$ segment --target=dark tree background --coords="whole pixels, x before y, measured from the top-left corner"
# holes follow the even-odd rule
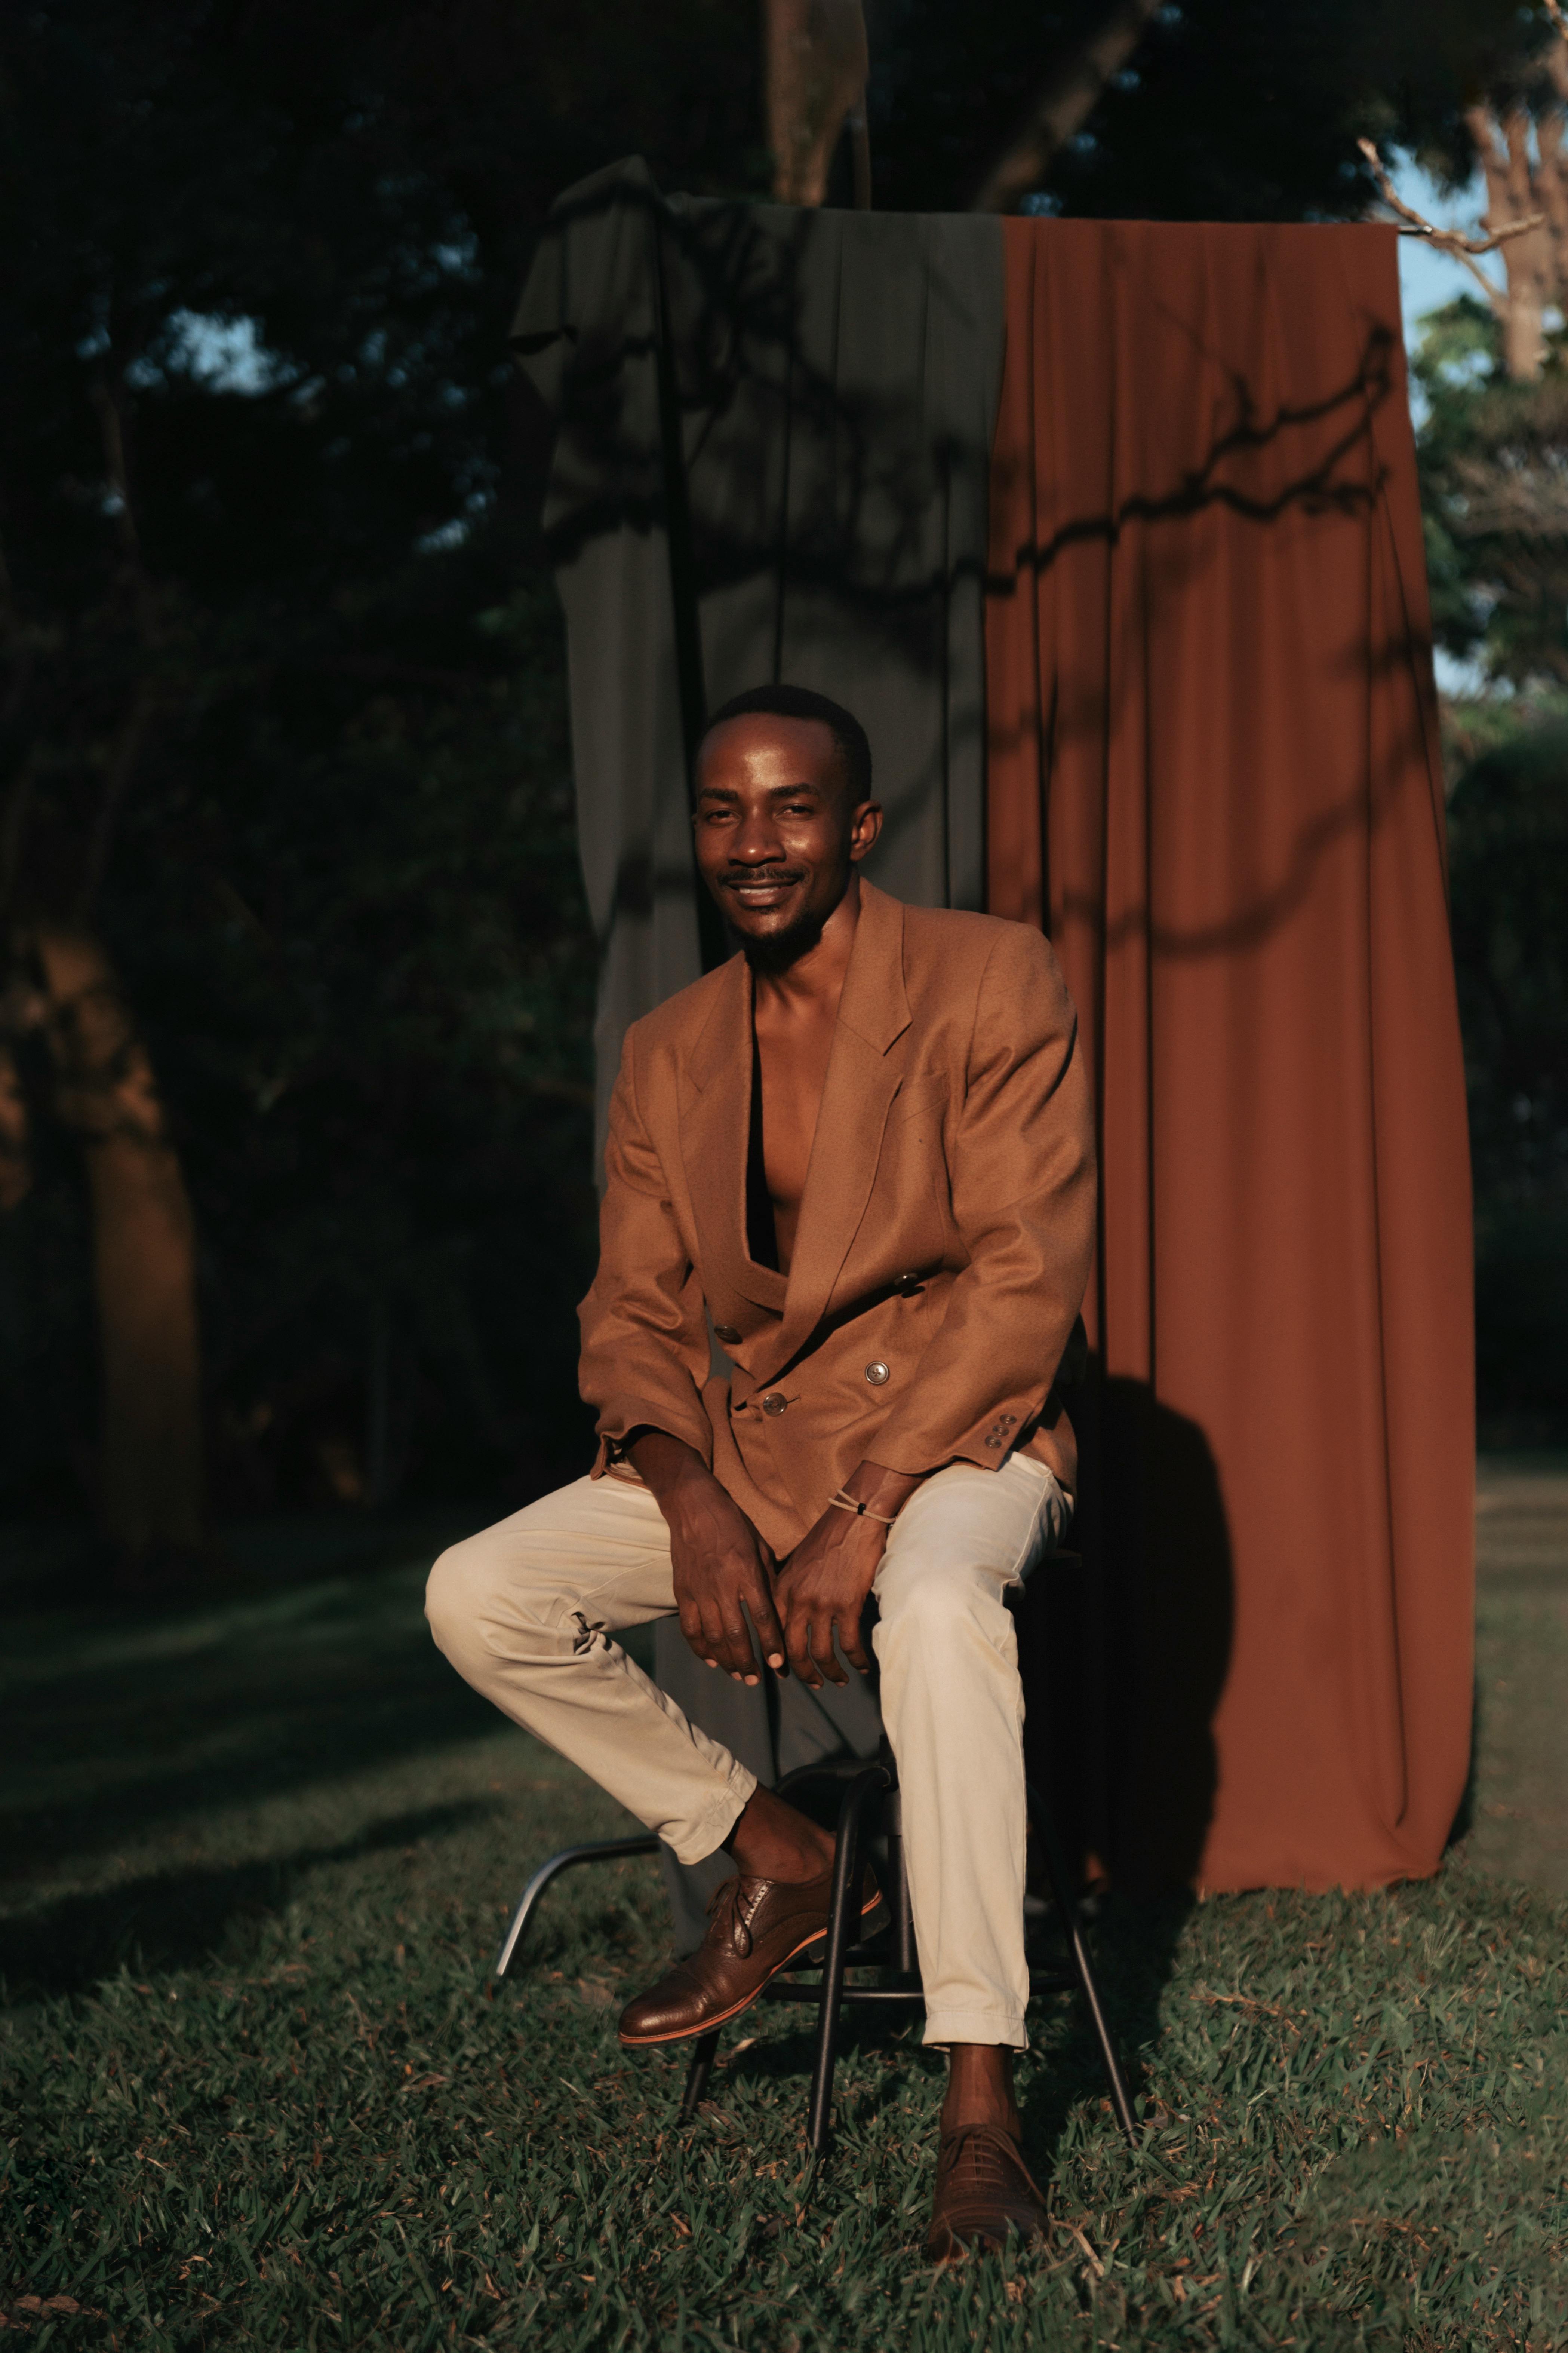
[[[1547,337],[1546,365],[1536,380],[1510,380],[1504,364],[1503,328],[1488,305],[1465,294],[1430,321],[1415,369],[1427,411],[1418,437],[1434,615],[1440,644],[1473,669],[1475,691],[1449,704],[1447,730],[1453,781],[1448,814],[1454,938],[1466,1042],[1477,1208],[1479,1377],[1486,1435],[1561,1444],[1568,1434],[1568,1370],[1562,1340],[1568,1324],[1568,376],[1562,328]]]
[[[586,170],[640,151],[665,186],[753,195],[765,190],[755,0],[37,0],[0,24],[7,269],[0,296],[0,876],[6,955],[0,1148],[0,1509],[77,1509],[104,1488],[104,1404],[94,1298],[91,1086],[144,1092],[194,1220],[211,1504],[223,1512],[440,1490],[524,1494],[581,1464],[573,1307],[592,1265],[588,1055],[595,963],[576,873],[558,618],[534,533],[542,448],[504,345],[509,315],[550,196]],[[1327,217],[1363,210],[1357,132],[1454,143],[1468,74],[1518,37],[1517,11],[1485,5],[1199,0],[1166,10],[1033,200],[1042,209],[1183,216]],[[884,0],[872,9],[872,144],[879,204],[963,206],[1043,82],[1101,12],[1005,0]],[[49,942],[58,934],[100,955],[119,1027],[93,1077],[50,1000]]]

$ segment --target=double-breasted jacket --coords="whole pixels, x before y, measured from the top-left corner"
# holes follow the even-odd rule
[[[976,914],[915,907],[864,884],[788,1276],[752,1260],[747,1244],[746,1183],[752,1069],[752,972],[741,954],[632,1025],[611,1104],[598,1273],[582,1306],[581,1389],[598,1415],[600,1475],[635,1428],[661,1427],[696,1448],[779,1556],[795,1545],[861,1459],[918,1473],[960,1460],[995,1469],[1017,1448],[1048,1463],[1070,1492],[1076,1478],[1076,1441],[1057,1387],[1089,1272],[1097,1211],[1092,1118],[1074,1009],[1048,942],[1028,926]]]

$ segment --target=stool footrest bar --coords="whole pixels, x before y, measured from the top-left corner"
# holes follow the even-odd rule
[[[522,1940],[532,1912],[548,1885],[563,1871],[579,1864],[656,1853],[661,1841],[652,1834],[643,1833],[631,1837],[584,1844],[562,1851],[546,1860],[529,1880],[516,1906],[494,1963],[493,1977],[504,1978]]]

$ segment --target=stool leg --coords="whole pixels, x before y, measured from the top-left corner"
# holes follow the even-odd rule
[[[812,2084],[808,2132],[810,2145],[818,2154],[826,2149],[829,2135],[836,2041],[847,1950],[858,1935],[859,1921],[859,1857],[862,1819],[866,1806],[887,1782],[886,1769],[879,1765],[868,1767],[852,1780],[840,1812],[835,1862],[834,1884],[821,1985],[817,2041]]]
[[[1029,1808],[1040,1837],[1054,1899],[1104,2066],[1114,2113],[1129,2147],[1139,2146],[1137,2126],[1129,2094],[1105,2017],[1078,1912],[1057,1846],[1049,1818],[1033,1788],[1027,1792]]]
[[[886,1795],[883,1812],[883,1829],[888,1849],[889,1880],[882,1893],[891,1915],[893,1964],[900,1975],[908,1978],[919,1974],[901,1822],[901,1796],[896,1788]]]
[[[691,2122],[706,2092],[720,2040],[720,2030],[716,2029],[694,2040],[678,2123],[682,2126]]]

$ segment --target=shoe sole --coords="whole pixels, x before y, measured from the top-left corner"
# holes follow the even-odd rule
[[[626,2048],[657,2047],[686,2040],[692,2040],[714,2031],[742,2014],[755,2003],[773,1977],[784,1971],[813,1945],[826,1941],[828,1926],[811,1934],[772,1968],[752,1992],[732,2007],[693,2026],[663,2034],[640,2036],[618,2035],[618,2042]],[[858,1915],[863,1920],[875,1911],[883,1900],[879,1889]]]

